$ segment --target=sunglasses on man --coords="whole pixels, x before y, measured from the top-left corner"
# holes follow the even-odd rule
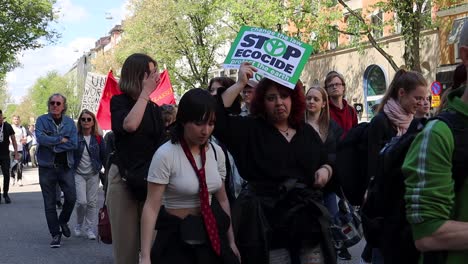
[[[55,105],[56,106],[60,106],[62,103],[58,101],[51,101],[49,102],[50,106],[54,106]]]

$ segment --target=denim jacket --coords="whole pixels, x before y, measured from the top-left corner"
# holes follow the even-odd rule
[[[38,145],[37,158],[39,166],[53,168],[56,154],[57,153],[67,152],[67,161],[69,169],[74,167],[74,159],[73,152],[77,147],[77,130],[74,122],[70,117],[63,115],[61,124],[57,127],[51,114],[46,114],[39,117],[36,122],[36,134]],[[61,141],[64,137],[69,140],[65,143],[61,143]]]
[[[98,173],[101,169],[103,164],[106,160],[105,147],[104,139],[100,136],[91,136],[90,140],[89,149],[92,166],[95,173]],[[74,152],[74,157],[75,163],[74,168],[75,172],[79,165],[84,151],[88,151],[86,148],[86,142],[82,134],[78,134],[78,148]],[[98,143],[97,137],[100,137],[100,143]]]

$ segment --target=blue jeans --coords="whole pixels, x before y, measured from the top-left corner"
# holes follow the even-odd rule
[[[76,200],[76,195],[75,182],[72,169],[65,166],[63,167],[53,168],[39,167],[39,180],[43,195],[46,219],[50,233],[53,236],[60,234],[60,224],[67,224],[73,211]],[[56,203],[56,185],[58,184],[64,194],[64,205],[59,217],[57,216]]]

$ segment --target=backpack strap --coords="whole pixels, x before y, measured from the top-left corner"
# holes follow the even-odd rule
[[[456,168],[459,163],[465,163],[459,159],[463,157],[458,157],[457,152],[465,147],[467,142],[463,142],[463,138],[468,138],[468,119],[459,113],[454,111],[445,111],[428,120],[439,120],[443,122],[448,126],[452,133],[454,140],[454,144],[455,148],[453,152],[452,163],[453,163],[452,170],[452,176],[454,180],[455,184],[454,189],[456,194],[460,190],[467,176],[465,172],[466,170],[462,173],[458,173]],[[422,253],[423,257],[423,264],[435,264],[446,263],[448,251],[434,251],[432,252],[426,252]]]
[[[455,111],[444,111],[437,116],[433,118],[444,122],[450,129],[452,133],[454,140],[454,149],[452,159],[452,176],[454,180],[455,184],[454,190],[456,194],[460,190],[464,183],[467,177],[466,170],[468,169],[468,165],[466,163],[466,156],[461,152],[468,147],[468,118],[459,113]]]
[[[208,144],[210,144],[212,148],[214,153],[215,159],[217,162],[217,153],[215,148],[212,142],[210,140],[210,143]]]

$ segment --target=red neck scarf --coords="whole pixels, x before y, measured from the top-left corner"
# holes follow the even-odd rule
[[[220,255],[220,241],[218,231],[217,223],[209,204],[209,195],[207,186],[206,181],[205,168],[206,156],[206,152],[204,146],[200,146],[200,154],[202,162],[201,168],[198,170],[196,163],[192,154],[185,140],[181,136],[180,143],[185,154],[198,177],[200,186],[199,193],[200,200],[201,212],[208,235],[213,249],[218,256]]]

